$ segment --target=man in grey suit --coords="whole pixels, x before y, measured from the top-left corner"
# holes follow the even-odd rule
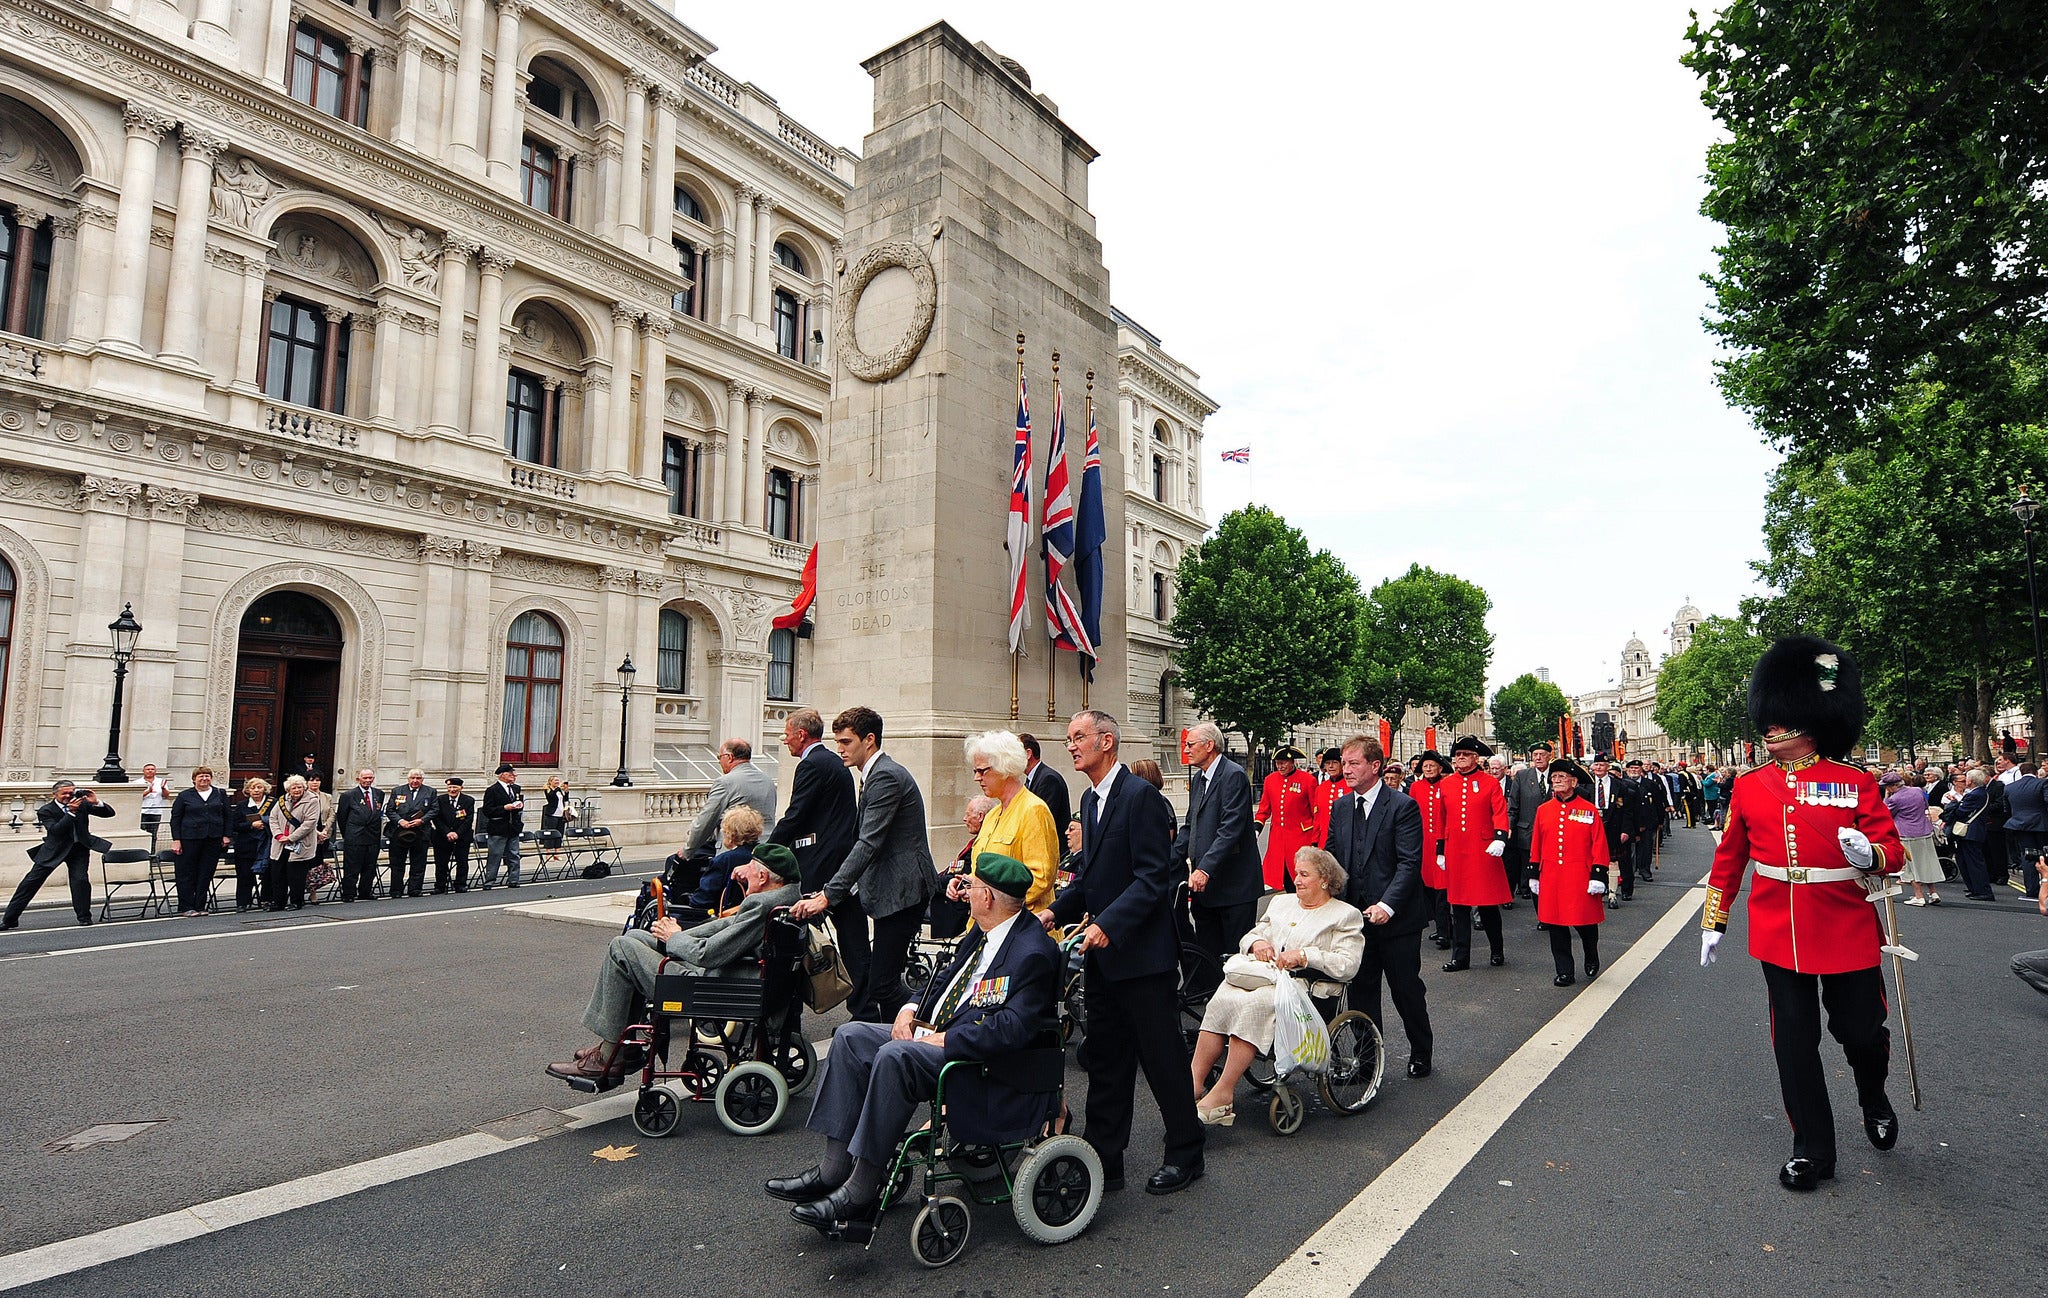
[[[844,710],[832,723],[842,761],[860,777],[856,842],[834,875],[819,892],[804,898],[790,909],[795,918],[808,920],[856,896],[874,923],[868,975],[856,992],[850,1017],[865,1022],[886,1022],[909,996],[901,978],[909,950],[938,881],[927,838],[926,814],[921,793],[909,771],[881,751],[883,718],[870,708],[858,706]]]
[[[1201,722],[1189,731],[1190,808],[1173,846],[1173,862],[1187,864],[1196,940],[1220,962],[1237,952],[1242,937],[1256,921],[1257,901],[1263,891],[1262,866],[1253,823],[1255,800],[1249,778],[1243,767],[1223,755],[1220,730],[1211,722]]]
[[[1525,899],[1533,898],[1525,879],[1536,813],[1550,795],[1548,768],[1553,752],[1553,745],[1546,741],[1540,741],[1530,748],[1530,764],[1516,771],[1510,779],[1506,791],[1511,821],[1511,836],[1505,857],[1510,886],[1517,895]]]
[[[736,868],[733,876],[745,889],[745,897],[735,913],[683,930],[674,919],[663,917],[648,930],[632,929],[612,939],[584,1015],[585,1025],[600,1038],[597,1044],[578,1052],[573,1059],[549,1064],[547,1073],[565,1080],[594,1082],[599,1090],[615,1086],[634,1062],[618,1041],[651,995],[664,958],[683,964],[682,973],[758,977],[757,958],[771,911],[796,901],[798,866],[793,852],[778,844],[761,844],[754,849],[753,859]]]
[[[720,850],[716,836],[724,814],[734,806],[748,806],[759,812],[765,825],[774,825],[776,818],[777,792],[773,778],[752,763],[752,750],[749,741],[730,737],[719,748],[718,760],[722,773],[709,792],[704,807],[692,825],[684,846],[685,857],[707,852],[713,854]]]

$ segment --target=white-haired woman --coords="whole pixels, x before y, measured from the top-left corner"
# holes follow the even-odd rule
[[[1025,900],[1026,908],[1034,911],[1052,905],[1061,854],[1056,825],[1047,804],[1024,786],[1028,757],[1021,740],[1012,732],[996,730],[974,735],[965,742],[965,752],[982,793],[998,803],[985,814],[970,853],[970,861],[984,851],[993,851],[1023,862],[1033,873],[1033,885]]]
[[[273,803],[270,813],[270,828],[274,844],[269,870],[282,872],[283,882],[274,896],[273,909],[300,908],[305,904],[307,879],[319,848],[318,837],[323,806],[320,795],[309,791],[307,780],[295,774],[286,779],[282,796]]]
[[[1286,971],[1309,969],[1337,983],[1347,983],[1359,969],[1365,945],[1363,913],[1340,898],[1349,876],[1332,854],[1314,847],[1302,847],[1295,856],[1295,892],[1274,894],[1265,915],[1241,940],[1241,952]],[[1206,1124],[1231,1125],[1234,1121],[1234,1091],[1250,1063],[1273,1044],[1276,1021],[1273,984],[1243,988],[1226,981],[1217,988],[1206,1008],[1191,1064],[1199,1118]],[[1208,1086],[1208,1075],[1221,1059],[1223,1067],[1213,1086]]]

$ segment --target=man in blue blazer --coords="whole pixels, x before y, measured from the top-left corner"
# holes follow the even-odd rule
[[[783,744],[791,756],[797,758],[790,799],[766,840],[791,848],[800,863],[802,891],[816,894],[836,874],[855,844],[857,825],[857,792],[853,774],[834,747],[823,742],[824,723],[820,713],[809,707],[792,712],[784,723]],[[840,953],[856,992],[865,983],[870,955],[867,913],[858,894],[849,896],[830,911]]]
[[[836,1029],[807,1127],[828,1139],[822,1162],[797,1176],[771,1179],[764,1186],[770,1196],[796,1204],[791,1216],[831,1239],[870,1239],[895,1149],[917,1107],[934,1097],[941,1068],[954,1060],[987,1061],[1025,1048],[1057,1022],[1052,1014],[1063,964],[1058,949],[1022,904],[1034,878],[1022,861],[987,851],[977,859],[974,876],[954,882],[969,903],[976,929],[962,941],[949,967],[932,981],[922,999],[902,1005],[889,1025],[849,1021]],[[975,1127],[1024,1137],[1047,1118],[1048,1096],[1023,1094],[962,1079],[947,1092],[948,1120],[973,1117]]]
[[[1238,952],[1240,941],[1256,921],[1257,902],[1264,889],[1263,868],[1254,829],[1255,795],[1245,769],[1223,754],[1221,730],[1212,722],[1201,722],[1189,731],[1190,802],[1187,820],[1174,840],[1173,861],[1187,864],[1195,937],[1219,962]]]
[[[1106,1190],[1122,1188],[1137,1071],[1142,1067],[1165,1124],[1165,1163],[1147,1180],[1147,1193],[1167,1195],[1203,1176],[1204,1130],[1197,1116],[1187,1048],[1179,1027],[1179,936],[1171,906],[1177,874],[1170,857],[1173,813],[1161,792],[1131,774],[1118,758],[1120,735],[1116,718],[1095,709],[1076,713],[1068,725],[1067,748],[1077,770],[1092,784],[1081,801],[1082,849],[1073,880],[1039,916],[1047,926],[1088,921],[1082,938],[1088,1040],[1084,1054],[1089,1079],[1084,1136],[1101,1156]]]

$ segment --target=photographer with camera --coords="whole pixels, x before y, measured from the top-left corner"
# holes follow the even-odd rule
[[[51,800],[37,809],[37,819],[45,834],[44,842],[29,853],[32,864],[0,918],[0,930],[17,928],[21,913],[59,863],[67,866],[73,907],[79,925],[91,925],[93,894],[89,871],[92,851],[106,852],[112,844],[91,833],[88,817],[112,817],[115,810],[101,801],[94,790],[78,788],[73,781],[63,779],[53,785]]]

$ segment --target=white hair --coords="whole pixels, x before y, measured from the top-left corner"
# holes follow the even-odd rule
[[[1224,746],[1220,729],[1213,721],[1201,721],[1189,729],[1189,740],[1194,741],[1204,741],[1220,749]]]
[[[1978,766],[1971,769],[1967,774],[1967,781],[1972,788],[1986,787],[1989,778],[1982,767]]]
[[[1015,733],[1003,730],[992,730],[971,736],[964,743],[965,756],[971,765],[978,759],[984,759],[990,768],[1005,779],[1017,779],[1022,777],[1028,765],[1028,755],[1021,741]]]

